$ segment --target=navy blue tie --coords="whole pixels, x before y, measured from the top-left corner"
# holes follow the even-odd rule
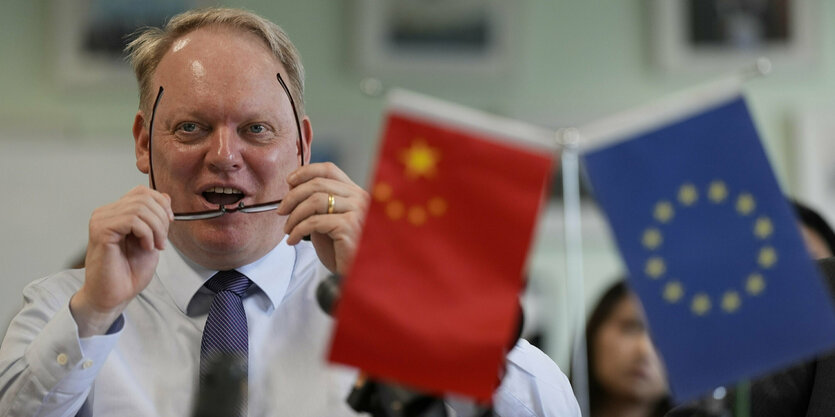
[[[216,293],[211,306],[203,333],[201,348],[200,375],[202,381],[212,365],[219,357],[232,358],[246,369],[248,362],[248,329],[246,316],[243,306],[243,298],[248,290],[252,283],[246,276],[235,270],[217,272],[204,286]]]

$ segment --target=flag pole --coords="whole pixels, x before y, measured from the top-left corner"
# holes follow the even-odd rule
[[[585,331],[585,293],[583,277],[583,262],[580,193],[579,160],[578,156],[580,136],[577,129],[569,128],[556,131],[556,139],[561,148],[561,167],[563,186],[563,206],[564,236],[566,260],[566,290],[568,307],[569,323],[572,333],[571,380],[574,391],[583,416],[589,416],[590,408],[589,402]]]
[[[751,408],[750,384],[750,380],[746,379],[737,382],[735,389],[735,401],[733,405],[734,415],[737,417],[749,417]],[[772,68],[771,62],[768,58],[760,57],[750,66],[741,70],[741,75],[743,82],[768,75]]]

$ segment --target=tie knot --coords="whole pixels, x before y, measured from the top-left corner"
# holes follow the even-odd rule
[[[245,275],[235,270],[229,270],[225,271],[219,271],[206,282],[205,286],[212,291],[216,293],[223,291],[230,291],[243,298],[244,295],[248,290],[252,283]]]

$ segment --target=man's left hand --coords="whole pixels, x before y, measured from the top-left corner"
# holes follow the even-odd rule
[[[333,163],[326,162],[312,164],[301,167],[289,175],[287,181],[290,186],[290,190],[277,209],[278,215],[288,215],[284,231],[288,234],[287,243],[295,246],[305,235],[310,235],[320,261],[332,272],[338,274],[346,274],[356,252],[363,221],[370,199],[369,194],[355,183]],[[333,196],[332,212],[328,214],[329,206],[329,196]]]

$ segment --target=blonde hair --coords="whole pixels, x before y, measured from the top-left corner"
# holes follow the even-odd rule
[[[200,28],[216,25],[237,29],[254,34],[264,40],[287,72],[285,79],[297,107],[297,115],[300,119],[304,114],[304,71],[299,53],[284,31],[277,24],[246,10],[227,8],[206,8],[187,11],[175,16],[167,22],[163,28],[149,27],[137,31],[138,36],[127,45],[125,49],[136,76],[139,87],[140,101],[140,108],[147,113],[154,97],[151,82],[152,76],[161,60],[174,41],[184,35]]]

